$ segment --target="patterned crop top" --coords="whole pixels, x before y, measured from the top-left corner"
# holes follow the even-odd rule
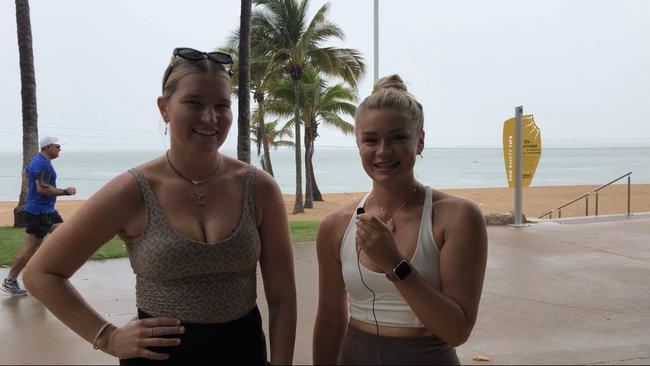
[[[136,276],[136,304],[139,309],[153,316],[175,317],[185,322],[198,323],[220,323],[235,320],[245,315],[256,306],[256,270],[261,252],[261,243],[255,217],[255,168],[251,166],[247,172],[241,217],[238,227],[230,237],[220,242],[207,244],[186,238],[171,227],[143,174],[137,169],[129,170],[136,178],[144,198],[147,212],[147,218],[143,234],[126,245],[131,266]]]

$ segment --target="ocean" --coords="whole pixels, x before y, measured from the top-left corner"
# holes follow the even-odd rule
[[[632,184],[650,183],[650,147],[642,148],[544,148],[531,186],[595,184],[604,184],[632,171]],[[507,187],[503,153],[500,148],[431,148],[423,150],[423,158],[417,158],[415,170],[417,178],[422,182],[436,188],[458,188]],[[162,151],[118,151],[112,152],[100,151],[68,151],[64,149],[59,158],[53,161],[58,177],[59,187],[76,186],[78,194],[74,197],[62,197],[59,199],[86,199],[112,178],[134,166],[160,155]],[[316,150],[314,157],[314,167],[317,182],[322,193],[355,192],[368,191],[372,184],[362,168],[356,148],[321,147]],[[17,200],[19,194],[20,172],[22,158],[20,152],[0,152],[0,200]],[[295,178],[294,151],[285,148],[270,152],[276,179],[283,193],[295,194]],[[236,156],[236,150],[223,150],[226,155]],[[259,167],[259,160],[253,152],[252,161]]]

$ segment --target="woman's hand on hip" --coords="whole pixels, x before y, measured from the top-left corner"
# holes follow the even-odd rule
[[[164,338],[161,336],[176,334],[182,334],[186,331],[179,319],[158,317],[130,321],[125,326],[117,328],[106,337],[107,339],[99,344],[99,348],[112,355],[121,359],[136,358],[145,358],[155,360],[165,360],[169,358],[169,354],[154,352],[148,349],[148,347],[167,347],[180,345],[181,341],[180,338]]]

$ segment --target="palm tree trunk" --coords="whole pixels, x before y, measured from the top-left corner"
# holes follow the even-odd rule
[[[262,140],[263,138],[263,143],[264,155],[263,155],[265,171],[267,171],[270,175],[274,177],[274,174],[272,165],[270,157],[270,151],[268,142],[268,138],[266,134],[267,133],[263,133]],[[259,123],[261,124],[261,128],[265,128],[264,122],[263,118]]]
[[[270,157],[270,151],[268,141],[268,137],[266,133],[265,124],[263,119],[257,122],[260,124],[260,128],[264,131],[261,136],[262,140],[263,150],[263,154],[262,158],[264,163],[264,170],[272,176],[274,176],[273,168]]]
[[[308,160],[306,160],[306,167],[308,166],[310,170],[306,171],[307,178],[309,181],[311,192],[311,196],[313,201],[324,201],[321,193],[317,185],[313,165],[313,157],[315,150],[315,141],[318,135],[317,132],[318,123],[315,120],[310,123],[309,139],[310,143],[309,144],[310,148],[309,153]]]
[[[310,131],[311,127],[309,125],[310,123],[305,122],[305,127],[304,125],[305,133],[304,139],[305,149],[305,208],[313,208],[313,190],[312,177],[313,177],[311,157],[313,153],[313,142],[310,136]]]
[[[264,154],[263,152],[263,159],[264,163],[262,168],[272,176],[274,176],[272,165],[270,158],[270,153],[268,137],[266,133],[266,129],[264,119],[264,113],[260,113],[260,117],[257,122],[259,128],[261,132],[261,136],[258,136],[258,142],[261,137]],[[258,105],[258,110],[263,112],[264,96],[263,94],[255,98]]]
[[[19,52],[19,61],[21,80],[21,88],[23,143],[23,169],[21,173],[22,178],[21,187],[18,204],[14,209],[14,227],[25,227],[24,208],[27,192],[27,182],[25,181],[23,172],[34,155],[38,152],[37,146],[38,135],[36,91],[35,72],[33,55],[29,0],[15,0],[16,12],[17,32]]]
[[[250,34],[252,4],[251,0],[241,0],[240,29],[239,54],[239,78],[238,101],[238,136],[237,151],[238,159],[246,163],[250,163],[250,68],[251,32]]]
[[[311,168],[310,171],[311,176],[312,188],[313,201],[317,201],[324,202],[324,200],[318,186],[316,181],[312,162],[313,160],[314,149],[314,145],[312,142],[312,151],[309,164]]]
[[[293,86],[294,90],[294,116],[295,138],[295,151],[296,173],[296,193],[293,213],[304,213],[303,199],[302,194],[302,169],[301,152],[300,109],[300,77],[296,77],[292,75]]]

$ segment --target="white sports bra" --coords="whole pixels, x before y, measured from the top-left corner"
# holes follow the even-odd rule
[[[385,274],[372,271],[366,268],[362,263],[358,264],[357,249],[355,240],[356,228],[356,216],[353,215],[342,240],[340,255],[342,267],[342,273],[348,295],[350,317],[354,319],[368,323],[375,324],[373,313],[372,294],[363,284],[360,277],[360,271],[365,282],[375,293],[375,301],[374,306],[377,322],[381,325],[399,327],[425,327],[408,305],[392,282],[387,279]],[[439,269],[439,250],[433,237],[432,218],[432,190],[427,185],[417,246],[410,263],[431,287],[441,290],[441,283]],[[369,194],[368,193],[360,202],[358,207],[363,207]]]

